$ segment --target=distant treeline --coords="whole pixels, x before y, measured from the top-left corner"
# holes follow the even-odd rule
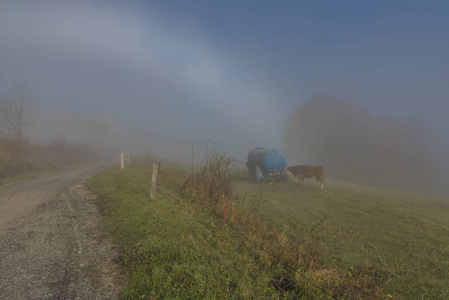
[[[0,137],[0,178],[16,176],[34,172],[39,172],[48,170],[52,170],[93,160],[98,158],[98,154],[93,147],[87,145],[77,144],[67,142],[60,138],[54,140],[51,144],[43,145],[33,145],[26,139],[19,140]]]
[[[436,159],[430,138],[430,129],[417,119],[400,120],[391,118],[376,117],[352,102],[330,97],[315,97],[301,105],[289,118],[284,132],[285,150],[286,154],[301,164],[319,164],[324,166],[326,173],[334,179],[381,186],[412,189],[416,191],[430,191],[440,175],[435,171]]]

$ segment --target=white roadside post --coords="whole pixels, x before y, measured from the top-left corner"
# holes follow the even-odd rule
[[[151,199],[157,199],[157,187],[158,177],[160,170],[161,163],[153,163],[152,179],[151,192]]]

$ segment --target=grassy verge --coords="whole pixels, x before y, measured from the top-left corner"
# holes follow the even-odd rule
[[[180,195],[182,180],[176,170],[164,170],[158,189],[158,200],[149,200],[151,175],[147,170],[128,169],[123,171],[115,169],[90,179],[87,184],[93,192],[99,194],[98,203],[108,217],[108,226],[112,234],[120,244],[122,253],[121,260],[129,279],[129,286],[122,295],[124,299],[156,299],[167,298],[190,299],[253,298],[261,295],[268,296],[278,291],[269,288],[269,282],[273,279],[270,271],[259,268],[258,257],[250,252],[247,245],[238,240],[226,226],[199,205],[183,199]]]
[[[260,220],[253,204],[249,210],[245,210],[235,203],[230,206],[227,222],[223,222],[223,215],[216,215],[221,209],[184,194],[185,175],[176,169],[164,168],[160,177],[157,200],[150,200],[151,162],[145,162],[124,170],[112,169],[88,180],[87,184],[91,191],[99,195],[97,202],[106,216],[109,230],[120,245],[121,253],[120,260],[129,279],[129,285],[122,295],[124,299],[161,299],[166,298],[189,299],[278,299],[282,297],[288,299],[328,299],[332,296],[336,298],[361,298],[365,296],[384,298],[381,287],[369,282],[370,278],[365,276],[354,277],[327,266],[319,256],[307,253],[303,247],[292,242],[280,231],[271,228]]]

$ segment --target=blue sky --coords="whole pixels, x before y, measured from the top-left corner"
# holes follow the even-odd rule
[[[192,143],[200,148],[217,143],[219,149],[241,159],[255,146],[282,149],[282,133],[288,116],[303,103],[319,93],[352,100],[374,115],[398,118],[418,118],[431,127],[438,139],[448,144],[449,128],[449,2],[442,1],[18,1],[0,1],[0,93],[6,93],[16,84],[26,83],[36,94],[42,118],[30,131],[33,136],[72,135],[87,116],[108,120],[116,132],[136,131],[160,145],[147,148],[153,151],[181,156],[189,152]],[[61,121],[52,115],[67,116]]]

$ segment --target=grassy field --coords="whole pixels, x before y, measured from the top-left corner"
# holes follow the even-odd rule
[[[180,299],[276,299],[279,292],[269,285],[270,281],[283,271],[281,266],[273,263],[268,267],[265,253],[255,250],[251,244],[247,243],[220,219],[215,216],[200,203],[184,199],[181,188],[183,177],[175,170],[164,168],[158,188],[158,200],[149,200],[151,175],[147,170],[132,169],[124,170],[112,169],[87,181],[90,190],[100,196],[95,200],[107,217],[107,225],[112,235],[118,243],[122,253],[120,260],[129,280],[129,285],[122,295],[123,299],[165,299],[169,298]]]
[[[124,299],[162,299],[166,298],[187,299],[312,299],[346,298],[445,299],[449,296],[449,202],[441,198],[413,195],[401,192],[329,181],[322,191],[314,180],[302,187],[294,180],[280,184],[255,184],[242,180],[234,187],[236,197],[227,221],[206,203],[185,195],[183,184],[187,176],[178,169],[163,164],[157,200],[150,200],[151,161],[140,162],[126,170],[112,169],[88,180],[88,188],[99,196],[96,201],[106,216],[109,230],[121,248],[120,260],[129,280],[129,285],[122,295]],[[279,286],[285,281],[296,283],[280,292],[272,282]]]
[[[387,293],[403,299],[449,299],[449,199],[433,196],[417,195],[391,190],[332,181],[328,180],[324,190],[319,189],[319,183],[309,179],[305,187],[300,187],[296,179],[290,178],[289,182],[284,184],[266,185],[263,193],[261,214],[269,223],[285,232],[294,241],[305,244],[308,249],[316,250],[330,263],[340,269],[355,273],[373,274],[374,279],[383,284]],[[237,193],[241,195],[254,195],[261,186],[242,181],[237,188]]]

